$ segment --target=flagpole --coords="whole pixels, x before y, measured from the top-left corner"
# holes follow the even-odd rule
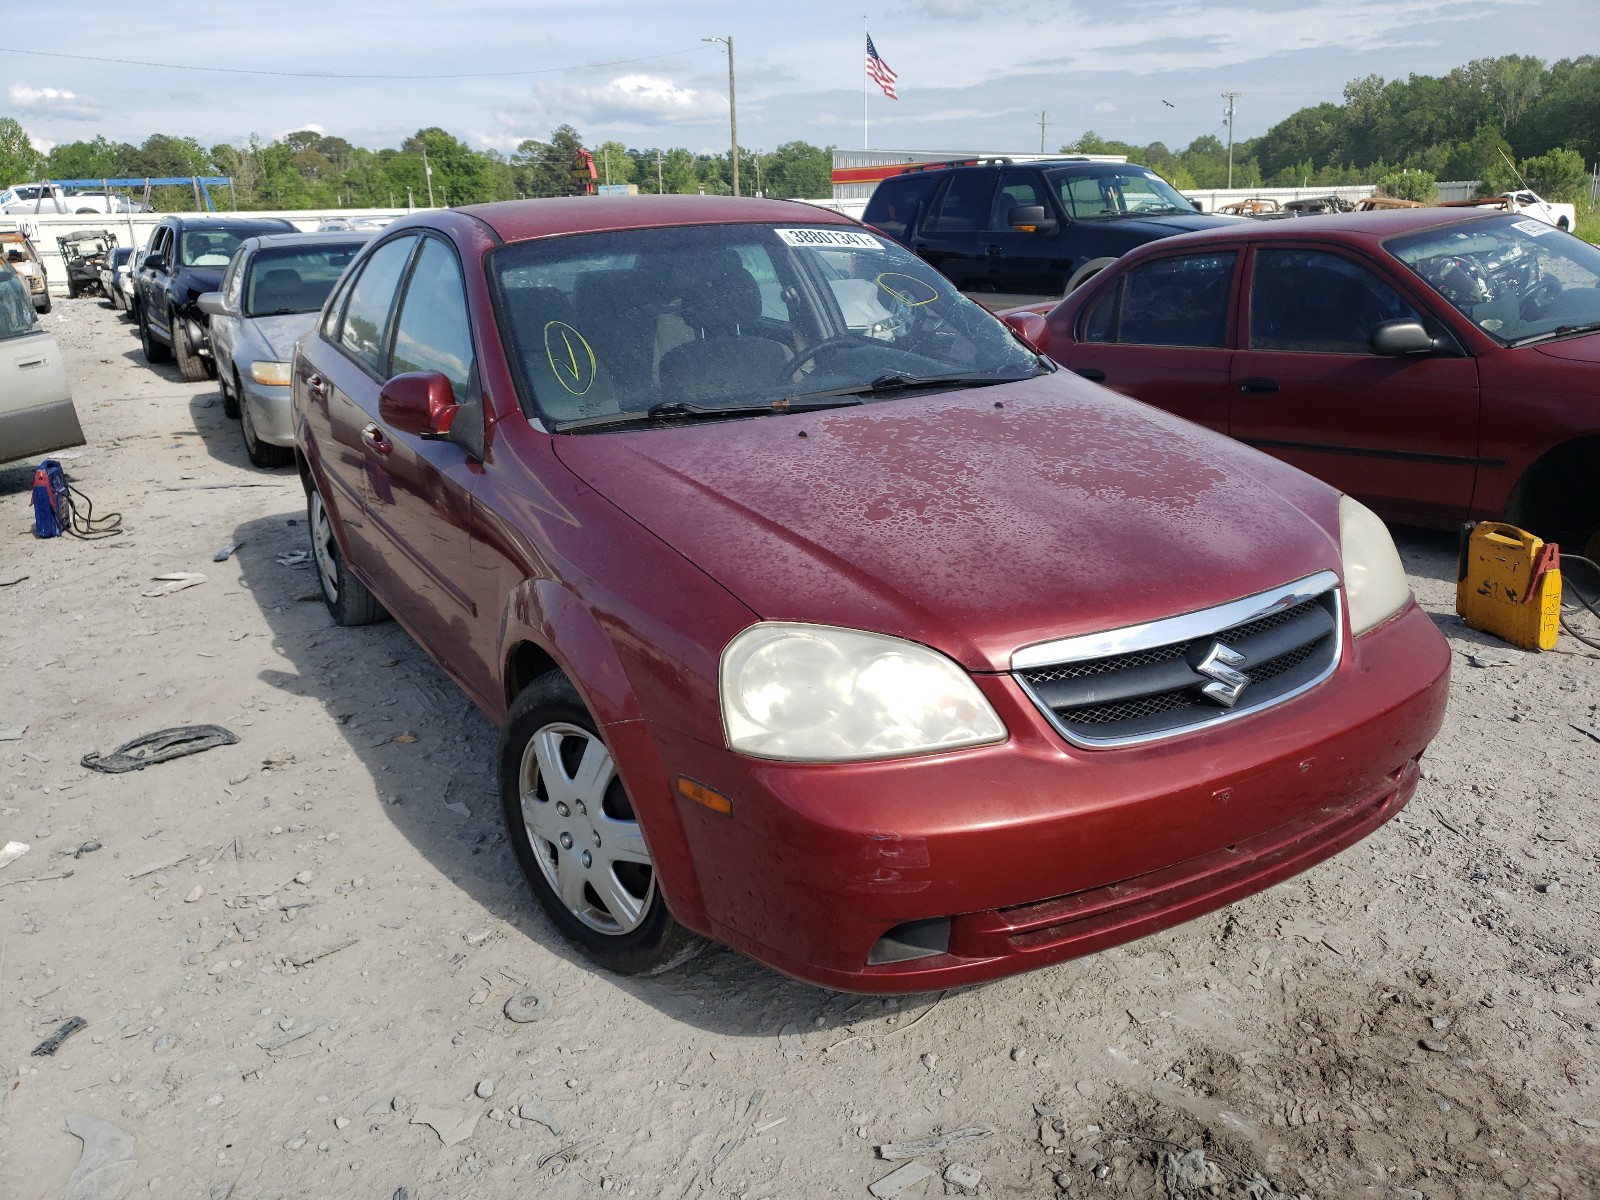
[[[866,74],[863,70],[863,150],[869,149],[868,128],[868,91]],[[864,60],[866,40],[869,36],[867,25],[867,16],[863,13],[863,35],[862,52]]]

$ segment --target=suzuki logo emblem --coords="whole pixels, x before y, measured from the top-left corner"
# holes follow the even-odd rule
[[[1245,656],[1219,642],[1213,642],[1204,659],[1194,669],[1211,680],[1200,689],[1207,698],[1226,708],[1234,707],[1243,691],[1251,681],[1238,667],[1245,663]]]

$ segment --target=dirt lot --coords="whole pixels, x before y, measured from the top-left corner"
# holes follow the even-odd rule
[[[0,468],[4,702],[3,783],[0,836],[32,847],[0,872],[0,1179],[14,1200],[63,1196],[80,1157],[76,1112],[100,1118],[134,1138],[138,1164],[73,1197],[503,1197],[507,1196],[858,1197],[895,1167],[876,1148],[974,1127],[990,1132],[913,1161],[980,1170],[979,1194],[1005,1197],[1222,1195],[1255,1197],[1587,1197],[1600,1193],[1600,844],[1600,744],[1572,726],[1600,727],[1600,656],[1565,635],[1555,654],[1525,655],[1467,630],[1453,614],[1453,539],[1403,530],[1400,542],[1418,595],[1456,650],[1451,713],[1410,808],[1365,842],[1306,875],[1176,930],[1083,961],[978,988],[892,1001],[821,992],[714,949],[675,974],[639,983],[595,972],[555,937],[527,896],[499,828],[491,771],[495,732],[396,626],[332,627],[305,561],[304,501],[293,473],[252,470],[214,389],[144,365],[132,326],[95,299],[60,303],[48,322],[63,343],[89,444],[66,464],[98,512],[121,510],[126,533],[100,542],[33,539],[25,468]],[[152,730],[194,723],[226,725],[239,743],[120,776],[91,773],[78,760]],[[50,1058],[29,1052],[71,1016],[88,1022]],[[531,986],[544,1019],[514,1024],[502,1008]],[[205,583],[157,596],[167,572],[204,572]],[[900,1194],[911,1199],[959,1191],[932,1174]]]

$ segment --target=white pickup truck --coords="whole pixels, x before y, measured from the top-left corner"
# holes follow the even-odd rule
[[[106,214],[127,212],[134,208],[131,202],[114,193],[99,191],[69,192],[59,185],[50,183],[17,184],[0,192],[0,212],[12,215],[33,214]]]
[[[1576,212],[1574,204],[1547,202],[1530,190],[1502,193],[1510,211],[1524,213],[1545,223],[1570,232],[1576,225]]]

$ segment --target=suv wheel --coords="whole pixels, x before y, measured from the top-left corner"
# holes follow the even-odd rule
[[[138,313],[139,333],[143,352],[147,362],[154,364],[170,362],[172,358],[172,351],[170,347],[158,341],[150,328],[146,308],[141,304]]]
[[[207,366],[203,357],[191,346],[186,323],[174,313],[169,311],[169,328],[171,335],[172,348],[180,374],[185,381],[199,382],[208,378]]]
[[[638,820],[609,751],[571,682],[558,670],[536,680],[513,703],[502,731],[499,759],[500,790],[508,836],[527,881],[552,922],[587,958],[618,974],[656,974],[689,959],[702,945],[701,940],[678,924],[667,909]]]

